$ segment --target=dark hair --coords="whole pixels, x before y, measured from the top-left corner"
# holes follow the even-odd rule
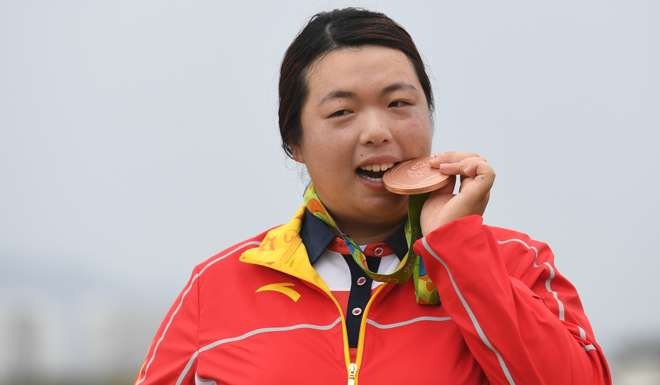
[[[291,146],[299,143],[302,133],[300,114],[308,92],[306,81],[306,74],[309,66],[319,57],[339,48],[369,45],[376,45],[396,49],[402,52],[410,59],[426,97],[429,109],[433,111],[433,96],[430,82],[420,55],[410,35],[399,25],[384,14],[356,8],[345,8],[315,14],[287,49],[281,67],[279,85],[279,123],[283,149],[289,157],[293,157]]]

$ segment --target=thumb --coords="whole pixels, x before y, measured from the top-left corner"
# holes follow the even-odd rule
[[[456,177],[455,175],[451,175],[448,177],[448,181],[446,185],[435,191],[434,192],[434,193],[443,194],[453,194],[455,187],[456,181]]]

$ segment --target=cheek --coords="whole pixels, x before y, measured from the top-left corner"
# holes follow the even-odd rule
[[[432,139],[432,134],[431,123],[428,118],[416,117],[405,122],[405,124],[401,126],[399,133],[401,141],[408,151],[414,152],[415,154],[420,156],[429,154],[431,149]]]
[[[340,135],[329,132],[318,131],[312,136],[307,137],[303,146],[304,159],[310,175],[317,183],[324,183],[342,178],[345,174],[347,167],[350,168],[350,164],[352,157],[350,153],[350,146],[346,145],[346,140]]]
[[[347,186],[351,185],[352,170],[347,162],[350,162],[351,156],[346,153],[346,147],[341,145],[340,141],[333,137],[329,138],[325,137],[323,140],[315,141],[306,148],[306,167],[310,177],[316,188],[317,192],[328,209],[335,212],[343,212],[342,208],[344,203],[346,190]]]
[[[355,143],[355,134],[357,131],[351,125],[339,125],[328,122],[322,122],[317,125],[308,138],[311,145],[317,150],[324,153],[324,156],[339,159],[346,159],[345,157],[350,154],[352,148]],[[352,159],[349,156],[348,160]]]

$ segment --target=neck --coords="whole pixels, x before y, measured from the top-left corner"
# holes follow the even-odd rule
[[[367,224],[352,222],[346,222],[342,221],[337,223],[342,232],[343,232],[353,239],[354,242],[360,245],[377,242],[381,242],[389,238],[399,227],[402,221],[396,221],[392,223]]]

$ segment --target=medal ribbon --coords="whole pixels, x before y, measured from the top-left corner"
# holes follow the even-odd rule
[[[336,231],[346,244],[354,260],[367,276],[376,281],[400,284],[405,283],[412,275],[417,303],[427,305],[438,305],[440,301],[437,289],[426,273],[423,261],[420,256],[416,255],[413,250],[413,242],[422,237],[420,221],[421,210],[427,195],[409,195],[408,217],[404,229],[408,250],[393,273],[389,274],[381,274],[369,270],[365,255],[357,244],[346,234],[342,232],[319,198],[312,183],[307,186],[304,195],[304,202],[307,210]]]

